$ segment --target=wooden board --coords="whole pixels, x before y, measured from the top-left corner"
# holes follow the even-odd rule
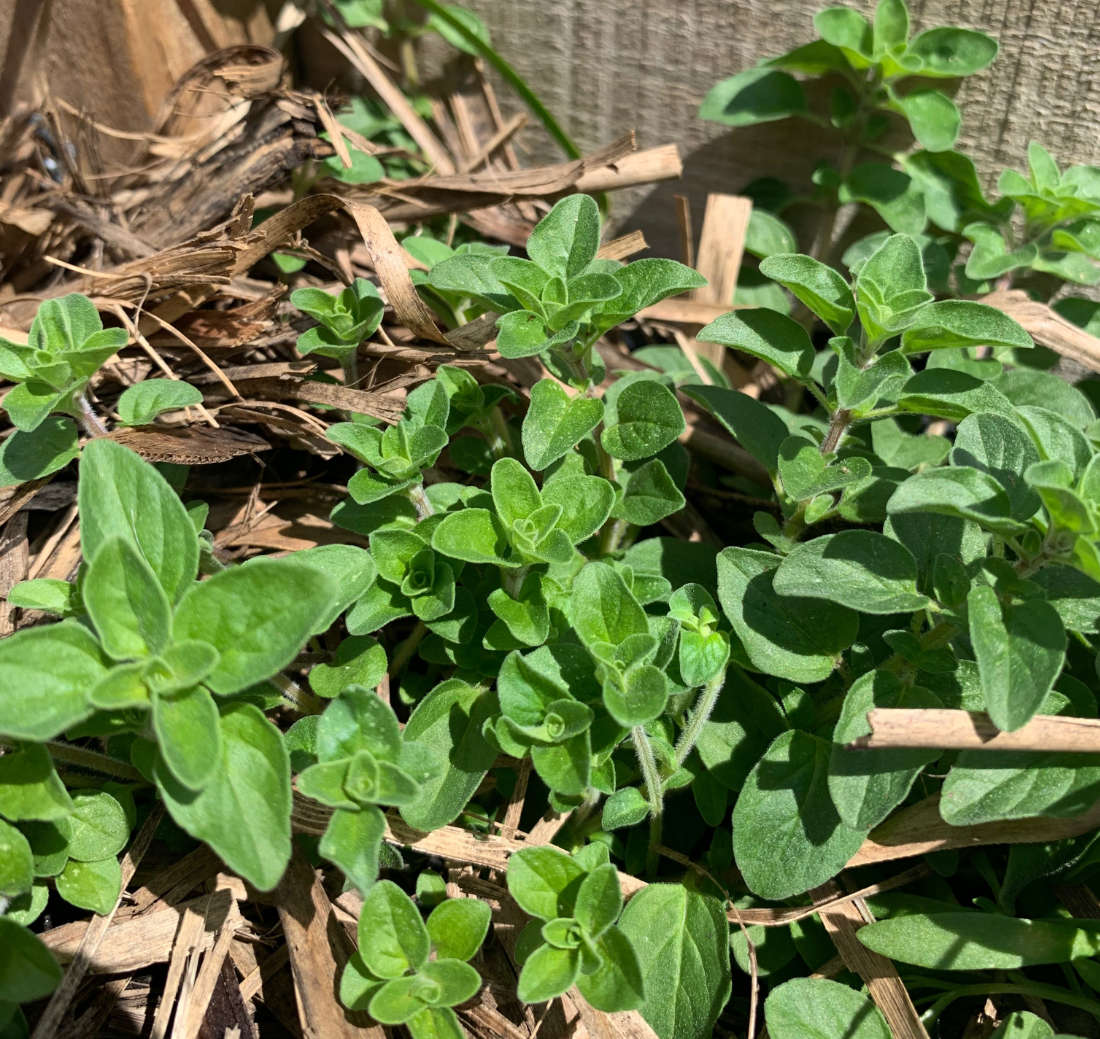
[[[684,180],[617,194],[614,213],[619,224],[644,230],[655,255],[680,256],[673,195],[686,193],[696,214],[702,214],[708,192],[739,193],[751,179],[767,174],[803,184],[819,159],[835,156],[835,137],[797,119],[734,131],[697,119],[698,105],[712,84],[815,37],[812,16],[825,0],[565,0],[536,7],[513,0],[463,0],[488,22],[495,47],[531,84],[583,150],[607,142],[628,128],[637,128],[640,148],[666,142],[679,143],[685,170]],[[1100,6],[1091,0],[1048,0],[1018,4],[995,0],[911,0],[912,21],[917,30],[948,23],[983,30],[999,39],[1001,51],[992,67],[965,82],[957,97],[964,115],[962,141],[990,185],[1004,166],[1025,167],[1028,139],[1037,138],[1065,162],[1100,163],[1100,78],[1091,71],[1100,37]],[[542,159],[555,151],[531,120],[520,139]],[[519,109],[518,101],[501,89],[501,103],[508,115]],[[850,0],[848,5],[872,15],[873,0]]]

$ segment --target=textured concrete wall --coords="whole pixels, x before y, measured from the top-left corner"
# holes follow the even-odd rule
[[[678,251],[672,195],[681,192],[691,199],[697,227],[707,191],[734,191],[756,176],[771,175],[803,183],[818,159],[835,156],[834,139],[797,120],[735,131],[700,121],[695,112],[712,83],[814,37],[812,17],[821,4],[799,0],[562,0],[550,4],[513,0],[463,0],[489,22],[496,47],[520,71],[583,148],[593,148],[636,126],[641,146],[677,141],[687,172],[682,182],[634,192],[616,203],[616,219],[645,229],[656,246],[672,256]],[[1044,141],[1062,162],[1100,162],[1100,4],[1094,0],[910,0],[915,30],[948,23],[979,29],[998,38],[1002,50],[992,67],[965,82],[958,96],[964,118],[962,144],[991,182],[1002,167],[1024,165],[1028,138]],[[536,132],[525,139],[536,156],[554,154]],[[870,16],[873,1],[848,2]],[[508,97],[509,113],[519,107]]]

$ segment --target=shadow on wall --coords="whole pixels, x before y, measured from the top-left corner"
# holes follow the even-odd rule
[[[790,119],[746,128],[728,129],[694,150],[681,155],[684,171],[682,178],[614,195],[612,203],[613,225],[624,230],[641,229],[650,245],[649,255],[682,259],[681,234],[678,221],[676,196],[685,196],[690,206],[695,244],[701,230],[708,193],[744,194],[749,183],[764,177],[780,179],[795,196],[805,195],[812,187],[811,177],[816,166],[824,160],[836,163],[839,144],[835,133],[799,120]],[[792,224],[801,243],[812,235],[818,212],[815,206],[799,204],[783,215]]]

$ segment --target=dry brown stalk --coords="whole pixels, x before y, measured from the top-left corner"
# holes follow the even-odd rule
[[[869,949],[858,939],[857,931],[866,923],[873,922],[874,918],[863,899],[859,897],[833,903],[820,911],[820,918],[846,966],[862,978],[872,999],[882,1013],[895,1039],[928,1039],[928,1035],[892,961]],[[815,890],[814,894],[834,898],[842,892],[834,881]]]
[[[1100,753],[1100,719],[1037,715],[1020,728],[1010,732],[999,730],[985,713],[940,709],[892,709],[874,708],[867,715],[872,732],[853,741],[849,747],[871,749],[900,747],[963,750]]]

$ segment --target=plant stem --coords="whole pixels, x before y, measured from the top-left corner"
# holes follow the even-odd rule
[[[837,448],[852,419],[850,409],[839,408],[833,415],[825,437],[820,446],[820,453],[824,456],[833,453]]]
[[[93,437],[103,436],[107,434],[108,430],[99,419],[92,407],[83,391],[75,398],[80,410],[79,421],[86,434]]]
[[[648,735],[642,726],[634,726],[631,731],[631,735],[643,779],[647,799],[650,806],[650,838],[646,865],[647,873],[651,875],[656,872],[658,857],[657,850],[661,842],[662,831],[663,795],[661,779]]]
[[[494,459],[515,455],[515,449],[505,416],[498,406],[494,406],[489,413],[491,432],[489,439],[489,446]]]
[[[518,600],[524,580],[530,568],[525,566],[514,568],[500,568],[503,590],[512,598]]]
[[[623,539],[630,527],[630,523],[626,520],[621,518],[613,518],[608,520],[600,531],[599,542],[599,556],[607,556],[613,554],[620,546]]]
[[[58,741],[46,741],[45,746],[54,759],[72,766],[97,772],[126,781],[146,782],[145,777],[133,766],[102,753]]]
[[[424,490],[423,483],[419,483],[408,489],[407,493],[415,508],[417,513],[418,521],[434,514],[434,510]]]
[[[390,662],[387,672],[391,679],[396,678],[408,663],[419,645],[428,632],[428,630],[422,621],[418,621],[411,633],[398,645]]]
[[[724,670],[703,686],[688,723],[683,730],[675,748],[675,762],[677,767],[681,766],[694,748],[702,732],[703,728],[713,711],[725,682],[726,674]]]

